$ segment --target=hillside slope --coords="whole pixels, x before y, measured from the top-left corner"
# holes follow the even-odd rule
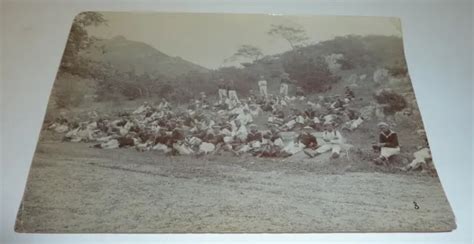
[[[153,78],[163,76],[172,78],[192,71],[203,72],[208,72],[206,68],[185,60],[179,57],[173,57],[161,52],[149,45],[144,43],[125,39],[123,36],[118,36],[111,39],[100,39],[96,41],[88,48],[81,52],[81,55],[88,60],[111,65],[120,72],[126,73],[131,72],[137,75],[147,74]]]

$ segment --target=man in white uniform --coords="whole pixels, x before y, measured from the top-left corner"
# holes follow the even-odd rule
[[[289,74],[287,73],[283,73],[281,78],[280,91],[280,96],[285,99],[286,98],[288,97],[288,83],[290,82],[289,78]]]
[[[341,146],[343,142],[343,139],[341,133],[334,128],[334,124],[332,123],[325,123],[325,129],[322,137],[323,141],[320,143],[318,143],[318,147],[315,150],[311,151],[305,151],[306,154],[311,157],[314,157],[326,152],[331,151],[331,156],[332,158],[336,158],[340,156]]]
[[[239,104],[240,102],[240,100],[238,98],[234,82],[233,80],[230,80],[229,84],[229,88],[228,95],[231,102],[235,104]]]
[[[221,78],[218,83],[218,89],[219,101],[220,103],[224,103],[224,102],[227,97],[227,91],[226,86],[224,82],[224,79]]]
[[[264,98],[266,100],[268,96],[267,91],[267,81],[265,80],[263,74],[262,76],[261,74],[260,79],[258,82],[259,89],[260,93],[260,96]]]
[[[330,123],[329,123],[325,125],[325,129],[323,133],[323,143],[321,143],[320,147],[317,148],[316,151],[319,154],[331,151],[332,155],[331,153],[332,158],[336,158],[339,157],[341,149],[342,140],[343,140],[342,136],[339,131],[338,131],[334,128],[334,124]]]
[[[241,114],[240,112],[236,119],[240,121],[242,125],[247,125],[253,122],[253,119],[251,114],[250,113],[249,109],[245,108],[244,108]]]

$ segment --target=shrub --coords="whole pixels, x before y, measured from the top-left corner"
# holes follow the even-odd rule
[[[52,97],[54,100],[55,104],[58,109],[76,107],[82,102],[86,93],[88,89],[88,85],[86,79],[81,78],[77,76],[68,74],[59,74],[54,84],[54,88],[52,92]]]
[[[383,111],[385,115],[392,115],[399,111],[400,111],[407,107],[407,102],[405,98],[401,95],[395,92],[388,90],[381,90],[374,95],[375,100],[380,104],[383,105]]]

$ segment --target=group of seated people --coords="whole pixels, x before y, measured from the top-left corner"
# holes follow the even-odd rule
[[[326,131],[331,131],[336,122],[321,112],[321,105],[308,102],[304,111],[300,111],[294,106],[290,108],[295,99],[282,99],[276,96],[272,96],[266,99],[261,99],[254,97],[240,100],[233,106],[222,106],[222,102],[211,104],[207,99],[205,94],[201,94],[200,98],[186,107],[173,109],[169,102],[163,99],[159,105],[155,106],[145,103],[131,113],[123,113],[118,119],[96,118],[86,122],[82,122],[68,129],[63,128],[66,123],[62,120],[56,121],[56,128],[62,127],[61,132],[65,132],[64,140],[74,142],[97,142],[93,147],[105,149],[127,147],[134,147],[138,150],[162,150],[171,154],[213,154],[227,151],[237,155],[244,153],[265,157],[287,157],[305,149],[312,158],[320,153],[332,150],[335,157],[340,153],[334,140],[320,147],[321,142],[309,144],[307,139],[311,132],[323,132],[325,141],[330,136]],[[258,125],[254,123],[254,118],[262,114],[268,117],[266,125]],[[336,136],[341,137],[340,132],[334,132]]]
[[[363,118],[348,106],[355,98],[354,93],[347,87],[344,97],[320,97],[317,101],[309,101],[304,97],[283,97],[270,95],[266,97],[251,96],[240,100],[235,96],[230,101],[227,95],[221,90],[219,100],[213,104],[203,93],[186,107],[174,107],[164,99],[156,106],[145,103],[131,113],[125,113],[115,120],[104,118],[95,118],[90,121],[73,124],[61,117],[49,128],[65,134],[64,140],[75,142],[96,142],[92,147],[107,149],[129,147],[133,147],[140,151],[159,150],[171,155],[194,155],[230,153],[234,155],[249,154],[258,157],[287,157],[299,153],[311,158],[330,152],[331,159],[339,157],[345,145],[344,139],[338,128],[352,131],[362,123]],[[385,123],[380,123],[379,142],[372,146],[380,155],[373,161],[377,164],[385,164],[390,157],[400,152],[397,134]],[[262,114],[267,123],[257,125],[254,120]]]

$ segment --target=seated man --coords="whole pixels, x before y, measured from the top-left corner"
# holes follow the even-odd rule
[[[334,123],[330,123],[325,125],[325,128],[323,134],[323,141],[319,148],[315,150],[317,154],[321,154],[326,152],[331,151],[331,157],[334,158],[338,158],[340,154],[341,149],[341,145],[343,140],[342,136],[339,131],[335,129],[335,127]]]
[[[284,120],[285,116],[284,112],[281,110],[279,106],[277,106],[276,110],[273,111],[272,115],[269,116],[267,122],[270,124],[272,124],[280,126],[284,124]]]
[[[379,165],[381,164],[385,164],[391,156],[395,155],[400,153],[400,149],[397,134],[391,130],[388,124],[384,122],[380,122],[378,125],[380,131],[379,138],[379,143],[374,144],[372,148],[376,151],[381,153],[378,158],[374,159],[374,163]]]
[[[187,150],[181,150],[181,148],[184,148],[183,144],[185,137],[184,133],[182,129],[178,127],[174,127],[172,131],[168,141],[167,144],[169,147],[173,149],[172,154],[175,155],[181,154],[183,152]]]
[[[240,120],[234,120],[235,127],[231,129],[233,129],[232,133],[234,141],[239,142],[245,142],[247,138],[248,132],[246,126],[241,123]]]
[[[256,104],[250,104],[249,108],[250,114],[254,117],[258,116],[259,114],[263,112],[261,108]]]
[[[262,143],[262,133],[258,131],[256,124],[252,124],[248,126],[250,129],[247,136],[246,143],[237,148],[238,153],[243,153],[247,152],[256,153],[260,152],[261,147]]]
[[[263,135],[262,142],[262,148],[261,152],[256,156],[265,157],[286,157],[292,155],[283,151],[284,145],[285,146],[282,138],[281,135],[276,126],[272,126],[268,132]]]
[[[318,143],[316,137],[312,134],[313,128],[309,126],[305,126],[307,127],[304,127],[302,133],[298,136],[297,140],[302,144],[305,146],[304,153],[310,157],[314,157],[316,153],[315,149],[318,147]]]
[[[421,149],[413,154],[414,158],[411,163],[401,169],[405,171],[411,170],[415,170],[419,168],[423,170],[429,169],[431,165],[429,165],[432,160],[431,152],[429,148],[426,147]]]
[[[423,148],[413,153],[414,158],[411,163],[402,168],[402,170],[406,171],[411,170],[415,170],[419,168],[421,168],[423,172],[429,171],[427,172],[434,171],[434,167],[432,164],[432,157],[428,142],[425,134],[423,134],[424,144]]]
[[[332,110],[336,111],[340,111],[344,109],[344,102],[340,99],[342,98],[337,97],[336,101],[331,104],[330,107]]]
[[[222,128],[218,125],[212,125],[212,130],[208,131],[206,135],[203,139],[203,143],[205,145],[209,146],[208,151],[210,151],[208,153],[216,154],[220,152],[221,147],[225,144],[224,139],[225,136],[221,129]],[[205,144],[204,143],[209,143],[214,145],[214,147],[210,147],[212,146]],[[206,149],[205,148],[201,148],[202,150],[200,151],[205,151]],[[213,149],[212,150],[212,151],[209,150]]]
[[[262,112],[263,111],[268,112],[272,112],[273,110],[273,103],[271,101],[267,101],[265,102],[261,105]]]
[[[312,104],[308,104],[304,112],[305,117],[307,117],[309,119],[314,119],[312,118],[316,117],[316,113],[315,109],[314,109]]]
[[[226,97],[227,99],[227,91],[224,79],[220,78],[218,82],[218,90],[219,100],[219,104],[223,104],[225,100]]]
[[[236,119],[240,121],[242,125],[247,125],[253,121],[252,115],[250,113],[249,109],[245,108],[244,108],[242,112],[243,113],[239,113]]]
[[[247,137],[247,143],[260,142],[261,144],[262,138],[262,133],[258,131],[257,126],[254,124],[252,124],[249,126],[250,130]]]
[[[337,130],[336,131],[335,127],[333,123],[328,123],[324,125],[323,140],[317,149],[313,153],[308,156],[313,157],[314,157],[320,154],[331,151],[331,157],[334,158],[338,158],[341,152],[342,137],[341,133]]]
[[[170,105],[168,101],[164,98],[162,98],[162,100],[158,106],[159,111],[160,110],[169,109],[170,107]]]

